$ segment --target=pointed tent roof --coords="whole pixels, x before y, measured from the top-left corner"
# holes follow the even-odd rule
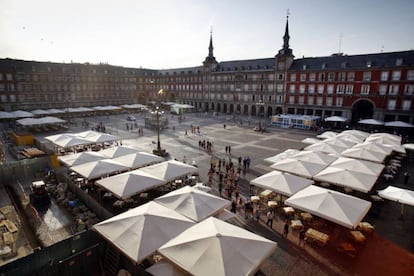
[[[388,154],[384,153],[377,152],[363,148],[359,147],[361,148],[350,148],[342,152],[341,156],[370,161],[378,163],[382,163]]]
[[[194,166],[177,161],[173,160],[169,160],[161,163],[139,169],[148,173],[162,178],[167,181],[171,181],[178,178],[194,173],[198,173],[198,168],[194,167]]]
[[[273,163],[272,164],[284,159],[285,159],[300,152],[299,150],[293,149],[288,149],[280,153],[270,157],[264,159],[264,161],[271,163]]]
[[[63,163],[67,166],[71,167],[72,166],[80,165],[86,163],[101,160],[106,159],[106,157],[97,152],[92,152],[88,151],[86,152],[82,152],[74,154],[59,156],[58,155],[58,160]]]
[[[271,165],[271,168],[281,171],[286,172],[307,178],[311,178],[327,166],[325,165],[319,164],[311,162],[298,160],[296,159],[291,158],[287,158]]]
[[[272,171],[254,179],[250,181],[250,184],[282,194],[286,196],[290,196],[294,194],[300,190],[314,183],[312,180],[311,180],[294,175],[278,171]]]
[[[101,160],[85,163],[81,165],[71,166],[71,170],[88,179],[95,179],[107,175],[127,171],[129,167],[112,160],[108,159]]]
[[[263,261],[275,251],[277,247],[276,243],[251,232],[220,220],[216,218],[211,217],[189,228],[162,246],[158,251],[162,255],[192,275],[253,275]]]
[[[386,189],[378,191],[379,196],[383,198],[395,201],[400,203],[414,206],[414,191],[393,186],[388,186]]]
[[[371,207],[371,203],[367,201],[348,195],[312,185],[295,194],[285,201],[285,204],[301,210],[306,211],[315,215],[323,218],[348,228],[355,228],[365,216]]]
[[[99,151],[99,153],[109,158],[115,158],[126,155],[140,152],[142,150],[137,148],[125,146],[118,146],[109,148]]]
[[[132,171],[116,175],[98,180],[95,183],[100,186],[111,192],[118,198],[122,199],[126,199],[145,191],[161,186],[167,183],[167,181],[139,170]]]
[[[343,147],[333,144],[324,143],[323,141],[318,143],[310,145],[304,148],[304,150],[310,151],[321,152],[329,154],[339,155],[348,147]]]
[[[142,152],[136,152],[138,153],[134,153],[114,158],[112,160],[129,167],[132,169],[140,168],[146,166],[164,161],[165,159],[159,156],[150,153]]]
[[[347,169],[353,171],[369,174],[371,174],[375,176],[379,176],[383,170],[385,166],[382,164],[377,163],[363,160],[344,157],[340,157],[332,163],[331,162],[330,167],[333,167]]]
[[[331,131],[326,131],[321,134],[317,135],[317,138],[324,139],[336,137],[339,133]]]
[[[406,122],[400,121],[393,121],[389,122],[386,122],[385,121],[384,126],[392,127],[409,128],[414,128],[414,125]]]
[[[156,202],[178,212],[194,221],[199,222],[206,218],[231,205],[230,201],[202,191],[189,186],[185,186],[177,190],[171,192],[153,200]]]
[[[119,249],[128,257],[132,260],[138,263],[156,251],[159,247],[185,230],[194,224],[191,220],[170,209],[152,201],[94,225],[93,229]]]
[[[334,161],[338,158],[337,156],[316,151],[310,151],[304,150],[292,156],[293,157],[290,158],[304,161],[311,162],[323,165],[328,165]]]

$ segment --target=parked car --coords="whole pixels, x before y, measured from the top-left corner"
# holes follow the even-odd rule
[[[132,115],[128,115],[127,118],[128,121],[136,121],[136,118]]]

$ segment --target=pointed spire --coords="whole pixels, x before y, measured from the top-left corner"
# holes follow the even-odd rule
[[[286,22],[285,33],[283,37],[284,42],[283,47],[283,49],[289,49],[289,38],[290,40],[289,31],[288,23],[289,15],[289,9],[288,12]]]
[[[211,28],[210,32],[210,36],[209,49],[208,47],[209,51],[208,56],[206,57],[203,63],[204,65],[208,65],[217,64],[217,62],[214,56],[213,51],[214,47],[213,46],[212,32],[212,28]]]

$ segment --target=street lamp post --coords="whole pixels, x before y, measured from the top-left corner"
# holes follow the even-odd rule
[[[257,108],[258,107],[259,123],[259,129],[261,129],[261,120],[262,114],[260,113],[261,109],[261,107],[265,106],[264,105],[264,102],[260,100],[260,101],[256,103]]]
[[[164,157],[168,155],[168,154],[165,149],[163,149],[161,148],[160,139],[160,115],[164,114],[163,113],[163,111],[161,111],[160,112],[158,102],[157,105],[155,109],[152,113],[153,114],[156,116],[157,137],[157,148],[153,150],[153,153],[160,156]],[[162,96],[164,92],[162,88],[158,93],[159,96]]]

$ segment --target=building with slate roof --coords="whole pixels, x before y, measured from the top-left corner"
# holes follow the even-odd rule
[[[398,120],[414,123],[413,101],[414,83],[414,51],[407,51],[358,55],[346,55],[341,53],[323,57],[307,57],[295,59],[292,50],[289,46],[289,27],[287,18],[282,48],[273,57],[257,59],[228,61],[217,61],[214,53],[212,33],[210,37],[207,57],[199,66],[160,70],[114,66],[106,64],[53,63],[10,59],[0,59],[0,110],[9,111],[20,109],[27,110],[105,105],[119,105],[136,103],[145,104],[157,99],[157,91],[162,89],[166,92],[161,100],[190,104],[198,111],[204,111],[266,117],[278,114],[291,114],[314,115],[324,117],[335,115],[348,118],[353,123],[362,118],[371,118],[388,121]]]

